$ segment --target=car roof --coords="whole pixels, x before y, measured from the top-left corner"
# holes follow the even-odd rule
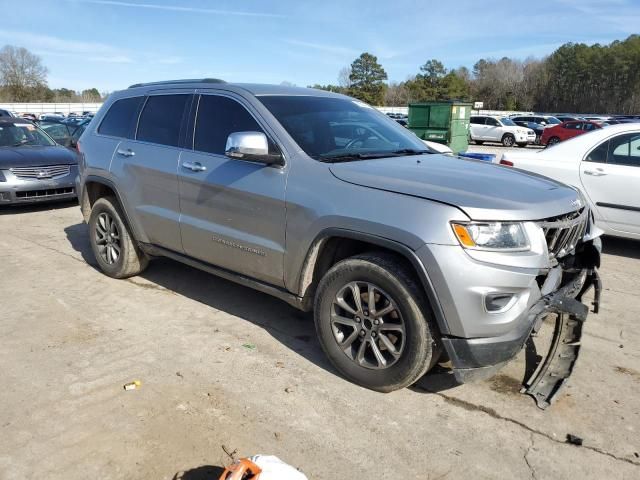
[[[128,89],[119,93],[139,89],[147,91],[173,88],[199,88],[229,90],[233,91],[244,90],[256,96],[265,95],[309,96],[316,96],[340,98],[349,98],[340,94],[312,88],[306,88],[293,86],[249,83],[228,83],[218,79],[185,79],[183,80],[173,80],[157,82],[145,83],[131,85]]]
[[[16,123],[25,124],[23,123],[33,124],[30,120],[22,118],[12,117],[0,117],[0,124],[12,124]]]

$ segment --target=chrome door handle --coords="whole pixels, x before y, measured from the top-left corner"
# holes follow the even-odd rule
[[[124,149],[118,149],[117,152],[117,154],[125,157],[131,157],[135,155],[135,152],[130,149],[122,150]]]
[[[206,166],[205,166],[198,162],[183,162],[182,165],[183,167],[193,171],[196,172],[200,172],[205,171],[207,170]]]
[[[606,176],[607,174],[603,172],[598,170],[594,171],[590,170],[584,170],[584,174],[592,176]]]

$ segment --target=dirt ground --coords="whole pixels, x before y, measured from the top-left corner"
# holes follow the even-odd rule
[[[550,409],[541,412],[530,398],[518,393],[524,370],[523,354],[496,377],[481,383],[455,386],[445,369],[427,375],[411,388],[389,394],[375,393],[351,384],[336,374],[321,352],[310,317],[273,298],[167,260],[155,261],[141,277],[117,281],[98,273],[77,204],[0,210],[0,386],[0,479],[214,479],[232,457],[272,453],[300,469],[311,479],[362,478],[377,479],[510,478],[557,479],[561,478],[640,479],[640,353],[638,323],[640,308],[640,243],[606,238],[602,272],[604,287],[601,313],[587,319],[580,358],[568,387]],[[138,379],[143,383],[138,390],[123,391],[123,384]],[[584,439],[582,447],[566,443],[567,433]]]

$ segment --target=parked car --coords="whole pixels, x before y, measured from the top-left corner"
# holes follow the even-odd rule
[[[541,125],[534,122],[522,121],[514,121],[515,124],[524,127],[533,131],[535,135],[535,137],[532,143],[539,145],[540,143],[540,139],[544,130],[544,126]]]
[[[48,134],[54,141],[60,145],[67,147],[71,146],[71,140],[72,131],[67,124],[60,121],[45,120],[37,122],[38,126]]]
[[[432,153],[447,154],[452,155],[453,151],[448,145],[436,142],[425,140],[421,140],[427,147]]]
[[[13,115],[8,110],[0,109],[0,117],[13,117]]]
[[[559,115],[555,115],[555,119],[556,118],[561,122],[580,121],[586,120],[584,118],[576,116]]]
[[[587,132],[602,128],[600,125],[594,122],[586,121],[573,121],[571,122],[565,122],[559,125],[553,127],[545,128],[540,141],[541,145],[552,145]]]
[[[526,147],[526,145],[535,141],[535,132],[527,128],[520,127],[508,117],[498,117],[483,115],[475,115],[470,117],[470,139],[480,145],[486,141],[502,143],[506,147],[510,147],[516,144],[521,147]]]
[[[267,85],[236,85],[209,79],[135,85],[110,96],[79,140],[81,209],[88,224],[89,240],[99,268],[107,275],[119,279],[142,273],[152,257],[166,256],[276,296],[305,311],[313,310],[320,344],[337,370],[356,383],[380,391],[391,391],[415,383],[446,352],[458,380],[465,381],[486,376],[519,352],[532,331],[549,312],[565,312],[570,305],[572,313],[584,320],[587,307],[566,298],[596,281],[599,241],[579,192],[554,181],[494,165],[430,153],[416,136],[370,106],[349,97],[319,90]],[[532,383],[533,393],[546,401],[567,376],[576,351],[572,346],[561,360],[555,354],[542,370],[552,369],[543,391]],[[564,233],[562,242],[546,244],[543,227]],[[558,329],[561,341],[575,343],[564,336],[580,329]]]
[[[562,122],[554,116],[548,115],[532,114],[534,115],[517,115],[510,118],[515,122],[520,121],[524,121],[533,122],[541,125],[545,127],[553,126],[558,125]]]
[[[589,203],[597,224],[606,234],[623,237],[640,239],[640,196],[637,191],[640,184],[640,124],[616,124],[603,129],[598,129],[541,151],[524,154],[509,152],[504,154],[501,163],[544,175],[580,189]]]
[[[63,115],[55,113],[44,113],[39,115],[38,119],[41,121],[45,121],[49,120],[60,121],[64,119],[65,118]]]
[[[77,164],[77,155],[69,149],[59,146],[41,129],[34,124],[24,119],[1,117],[0,122],[0,205],[8,205],[73,199],[76,195],[74,181],[78,173]]]

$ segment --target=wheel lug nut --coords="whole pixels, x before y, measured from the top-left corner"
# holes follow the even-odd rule
[[[380,323],[378,319],[376,319],[373,321],[374,325],[379,325],[379,323]]]
[[[368,316],[369,314],[370,313],[366,310],[363,312],[365,316]]]
[[[364,329],[363,328],[360,332],[360,336],[364,336],[366,333]]]
[[[374,330],[372,333],[371,331],[371,336],[374,337],[376,337],[376,333]]]
[[[358,323],[362,322],[361,321],[360,317],[356,316],[355,318],[355,322]]]

